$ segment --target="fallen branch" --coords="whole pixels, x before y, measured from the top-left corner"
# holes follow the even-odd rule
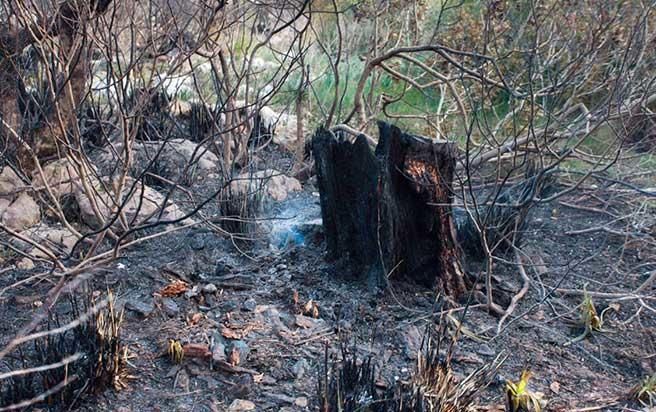
[[[330,129],[333,133],[338,131],[345,132],[354,136],[358,136],[361,135],[365,137],[370,146],[375,147],[377,144],[376,140],[372,137],[361,131],[359,131],[345,124],[339,124],[334,126]]]
[[[522,277],[523,281],[522,287],[518,293],[513,296],[509,305],[506,309],[505,312],[499,321],[497,328],[497,334],[500,334],[502,326],[506,319],[512,314],[516,307],[518,302],[525,296],[529,289],[530,279],[527,274],[523,265],[521,257],[517,251],[516,256],[517,265],[519,272]]]

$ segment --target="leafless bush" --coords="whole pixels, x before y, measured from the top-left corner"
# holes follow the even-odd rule
[[[0,2],[0,122],[2,179],[10,184],[8,193],[1,193],[11,207],[19,207],[19,201],[32,208],[32,221],[21,224],[16,220],[0,222],[3,246],[51,267],[48,271],[73,282],[78,274],[116,259],[124,249],[154,236],[141,236],[149,229],[160,228],[158,236],[190,226],[206,223],[222,234],[232,235],[223,228],[239,229],[243,221],[253,218],[252,195],[239,204],[224,195],[236,175],[254,160],[248,144],[254,116],[266,105],[296,69],[303,51],[293,45],[307,28],[307,1],[292,1],[281,3],[159,0],[139,1],[120,0]],[[57,224],[56,238],[73,239],[55,247],[23,230],[34,223]],[[275,69],[258,67],[262,53],[276,57]],[[186,188],[199,184],[199,179],[210,186],[200,194]],[[273,44],[272,39],[277,35],[285,35],[289,42]],[[30,324],[19,333],[28,335],[36,325]],[[218,210],[222,216],[209,216],[207,210]],[[176,204],[181,198],[187,207],[183,209]]]

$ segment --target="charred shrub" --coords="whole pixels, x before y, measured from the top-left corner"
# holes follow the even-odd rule
[[[32,406],[42,406],[57,410],[73,407],[84,394],[97,394],[111,387],[117,390],[126,387],[126,382],[130,377],[127,373],[127,347],[122,343],[120,333],[123,314],[116,311],[113,297],[110,292],[104,302],[94,302],[90,297],[82,304],[73,296],[69,301],[71,316],[64,322],[56,313],[49,314],[42,336],[17,348],[7,372],[0,374],[0,408],[14,408]]]
[[[372,357],[365,360],[358,359],[354,352],[349,353],[342,348],[342,360],[329,365],[327,349],[323,367],[319,374],[318,391],[319,408],[321,412],[351,412],[360,411],[383,412],[459,412],[476,410],[476,397],[491,381],[501,363],[498,358],[494,361],[479,368],[463,379],[457,379],[451,365],[451,361],[455,340],[448,336],[445,327],[440,326],[437,334],[429,329],[424,337],[414,372],[409,382],[397,382],[386,390],[378,390],[375,385],[375,369]]]

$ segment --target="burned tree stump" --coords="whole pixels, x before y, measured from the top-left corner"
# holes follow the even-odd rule
[[[351,277],[365,277],[370,286],[385,286],[389,276],[402,277],[427,285],[434,285],[453,298],[459,296],[465,288],[451,213],[452,193],[450,189],[455,167],[455,146],[451,143],[437,143],[425,138],[404,133],[398,127],[379,122],[379,141],[374,154],[369,147],[366,138],[361,135],[351,142],[342,135],[323,129],[318,130],[312,141],[312,151],[315,158],[324,230],[327,242],[328,259],[338,262]]]

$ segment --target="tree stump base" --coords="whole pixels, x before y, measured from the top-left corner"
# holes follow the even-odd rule
[[[323,222],[327,245],[328,259],[339,263],[347,276],[366,279],[371,287],[386,286],[390,277],[410,279],[425,285],[434,285],[450,297],[456,298],[465,291],[464,279],[451,211],[452,196],[451,185],[455,168],[456,148],[453,143],[435,142],[425,138],[405,133],[395,126],[379,122],[379,141],[374,153],[370,148],[365,137],[360,134],[352,143],[342,134],[323,129],[318,130],[312,140],[312,151],[315,159]]]

